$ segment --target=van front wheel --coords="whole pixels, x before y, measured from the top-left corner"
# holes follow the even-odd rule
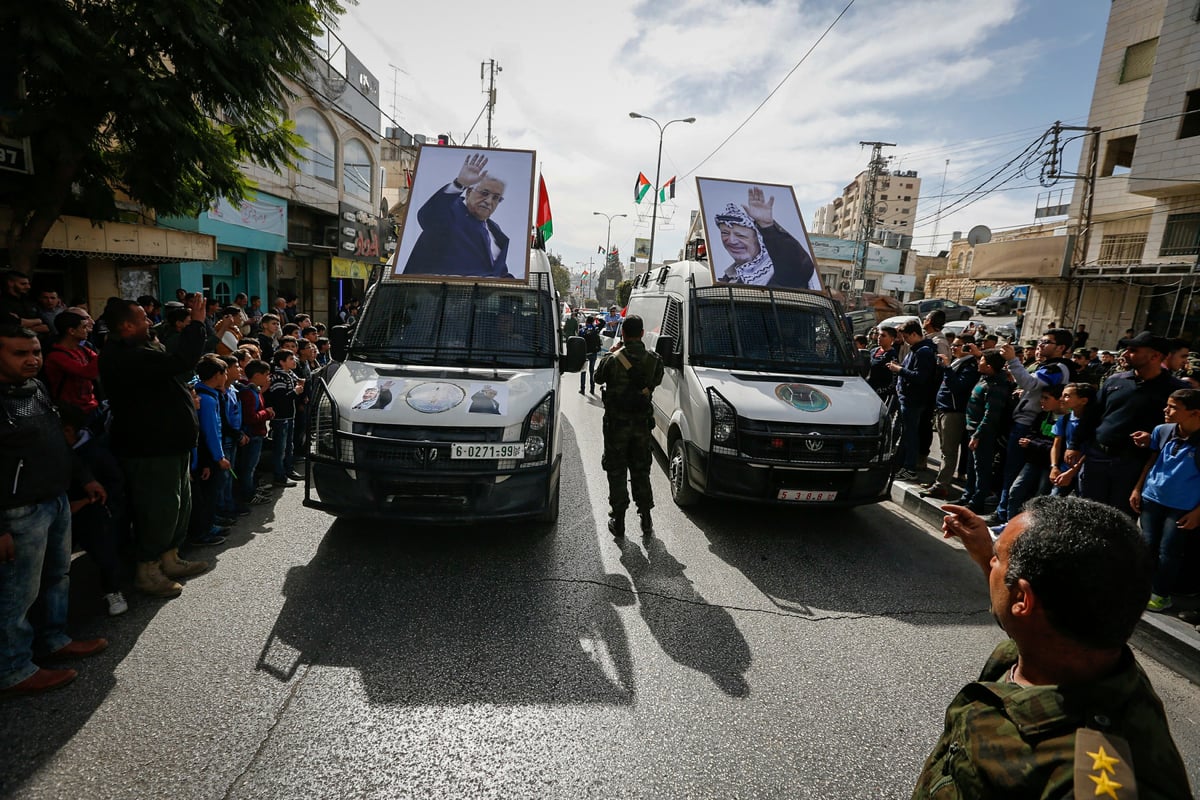
[[[556,483],[554,489],[547,507],[537,518],[538,522],[549,524],[554,524],[557,522],[559,515],[560,484]]]
[[[682,438],[677,438],[671,445],[669,457],[669,474],[672,498],[676,505],[683,507],[694,505],[701,499],[701,495],[691,485],[688,478],[687,469],[686,448]]]

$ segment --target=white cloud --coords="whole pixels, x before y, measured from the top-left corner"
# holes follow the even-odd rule
[[[696,115],[695,125],[673,124],[664,136],[662,176],[685,175],[710,154],[777,85],[843,7],[840,2],[688,0],[671,4],[625,0],[568,6],[543,0],[512,4],[464,0],[456,4],[400,4],[390,0],[364,0],[349,9],[340,31],[350,47],[381,80],[381,107],[391,110],[393,78],[389,63],[405,69],[396,82],[399,123],[414,133],[465,135],[485,103],[479,63],[494,57],[500,64],[494,133],[504,147],[538,150],[554,209],[555,235],[549,244],[569,264],[589,258],[604,241],[606,222],[592,211],[630,214],[613,222],[613,242],[628,256],[635,235],[648,235],[648,225],[636,226],[632,186],[639,170],[653,178],[658,131],[652,123],[627,117],[632,109],[663,120]],[[947,191],[1001,154],[1020,148],[1009,139],[968,151],[953,150],[962,142],[1051,122],[1027,116],[1021,98],[1050,91],[1069,94],[1077,108],[1085,107],[1091,86],[1048,85],[1043,73],[1050,34],[1038,28],[1034,0],[861,0],[746,127],[696,172],[700,175],[793,184],[805,217],[841,190],[867,163],[859,140],[897,141],[904,168],[920,171],[926,198],[938,194],[945,158],[952,159]],[[1031,197],[998,193],[941,222],[940,235],[984,221],[998,227],[1032,219]],[[659,230],[658,254],[678,251],[689,211],[696,206],[693,180],[679,180],[674,230]],[[997,107],[990,120],[982,119],[973,98],[995,96]],[[1103,29],[1105,10],[1092,10],[1080,23]],[[485,122],[480,120],[468,143],[482,142]],[[921,217],[937,209],[934,201],[920,204]]]

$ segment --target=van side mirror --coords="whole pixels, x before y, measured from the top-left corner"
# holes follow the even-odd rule
[[[672,336],[662,336],[660,335],[655,344],[655,351],[662,359],[665,366],[679,369],[682,365],[682,354],[675,353],[675,345],[676,339]]]
[[[869,352],[862,350],[856,350],[856,364],[861,377],[865,378],[869,375],[871,366]]]
[[[566,344],[566,354],[559,357],[560,373],[571,372],[580,372],[586,360],[586,344],[584,338],[577,336],[567,337]]]
[[[350,327],[343,325],[334,326],[329,330],[330,348],[330,354],[333,361],[341,363],[345,361],[347,355],[350,336]]]

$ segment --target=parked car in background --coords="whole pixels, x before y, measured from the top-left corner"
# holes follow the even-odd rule
[[[1028,286],[1018,286],[1014,287],[1004,287],[993,294],[978,301],[975,307],[977,312],[981,315],[992,314],[1005,315],[1014,313],[1016,309],[1025,307],[1028,291]]]
[[[902,309],[904,313],[918,316],[922,318],[932,311],[941,309],[945,313],[947,321],[960,320],[968,320],[974,313],[974,309],[968,306],[962,305],[946,298],[934,298],[914,301],[903,304]]]
[[[1012,342],[1016,342],[1016,333],[1015,326],[1010,323],[1004,323],[995,326],[993,331],[998,336],[1007,341]]]
[[[987,327],[981,323],[975,323],[965,320],[956,320],[951,322],[946,323],[943,328],[943,334],[952,333],[956,335],[960,335],[969,327],[973,326],[977,330],[987,331]]]
[[[846,312],[845,316],[852,335],[866,335],[877,323],[877,313],[872,309],[863,309]]]

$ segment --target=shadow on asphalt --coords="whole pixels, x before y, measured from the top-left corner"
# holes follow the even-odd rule
[[[990,613],[986,585],[977,566],[961,551],[941,542],[897,513],[886,503],[841,510],[760,506],[708,501],[687,509],[686,514],[708,540],[710,551],[751,580],[782,612],[814,618],[836,614],[890,617],[916,625],[977,624]]]
[[[566,469],[563,475],[561,515],[557,525],[513,524],[462,529],[427,527],[399,531],[386,524],[338,521],[331,527],[310,563],[290,570],[284,585],[285,604],[263,648],[258,668],[286,682],[307,664],[356,668],[372,704],[559,703],[631,704],[635,690],[629,641],[616,608],[640,602],[632,589],[650,586],[695,602],[699,598],[659,543],[651,542],[648,557],[633,543],[623,547],[634,582],[622,574],[606,574],[599,548],[612,542],[607,532],[598,533],[582,470]],[[665,651],[676,660],[709,674],[730,693],[745,693],[741,674],[749,664],[748,647],[727,612],[659,598],[642,598],[644,615]],[[563,420],[563,464],[582,463],[574,430]],[[698,623],[709,627],[701,653],[687,650]]]

